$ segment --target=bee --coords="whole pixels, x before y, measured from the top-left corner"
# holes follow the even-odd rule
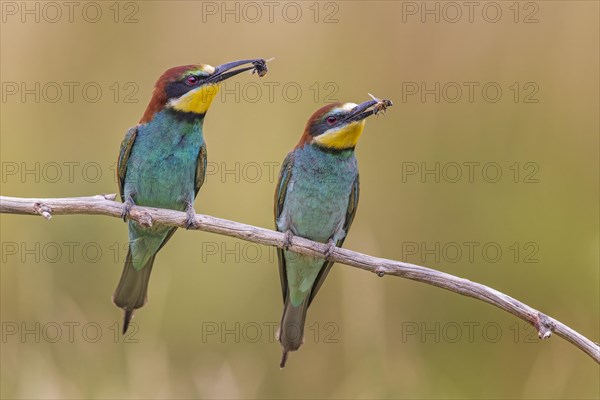
[[[253,62],[254,68],[252,71],[252,74],[257,73],[259,77],[264,77],[267,73],[268,71],[267,62],[271,61],[275,58],[270,58],[272,59],[264,60],[265,59],[258,60]]]
[[[380,113],[385,114],[386,111],[388,107],[392,106],[393,104],[391,100],[383,99],[384,100],[377,98],[376,97],[369,93],[368,94],[371,98],[377,102],[374,106],[373,110],[373,114],[376,115]]]

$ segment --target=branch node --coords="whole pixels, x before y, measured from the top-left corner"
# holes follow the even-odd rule
[[[538,337],[543,340],[551,337],[552,333],[555,328],[555,325],[549,317],[542,313],[538,313],[538,314],[534,323],[535,328],[538,330]]]
[[[33,206],[33,210],[37,213],[44,217],[45,219],[50,220],[52,217],[51,213],[52,209],[48,206],[40,202],[36,202]]]
[[[140,226],[141,225],[145,227],[152,227],[153,223],[153,219],[151,215],[145,212],[142,212],[139,219]]]
[[[99,195],[102,197],[106,200],[115,201],[116,199],[116,194],[112,193],[114,194],[105,194]]]
[[[378,267],[375,271],[378,277],[384,277],[386,272],[384,267]]]

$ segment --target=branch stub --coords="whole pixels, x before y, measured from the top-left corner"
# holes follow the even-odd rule
[[[48,206],[40,202],[36,202],[33,206],[33,210],[37,213],[44,217],[46,220],[50,220],[52,217],[51,213],[52,209]]]

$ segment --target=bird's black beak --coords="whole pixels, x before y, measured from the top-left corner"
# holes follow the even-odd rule
[[[372,115],[375,115],[381,112],[385,112],[387,108],[393,105],[392,101],[385,99],[383,100],[374,98],[374,99],[364,102],[356,106],[351,112],[344,122],[353,122],[362,120]]]
[[[251,59],[249,60],[243,60],[235,61],[220,65],[216,67],[214,73],[208,78],[209,84],[215,84],[246,71],[253,70],[261,77],[265,75],[268,71],[265,59]],[[248,66],[242,68],[234,69],[247,64],[252,64]]]

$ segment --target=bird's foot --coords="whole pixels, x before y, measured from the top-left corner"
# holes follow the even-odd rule
[[[196,221],[196,215],[195,210],[193,206],[193,203],[189,202],[187,204],[186,211],[187,217],[185,223],[185,230],[194,229],[198,227],[198,223]]]
[[[288,230],[284,232],[283,246],[285,250],[289,250],[289,248],[291,245],[293,234],[291,230]]]
[[[331,256],[336,248],[336,245],[332,238],[330,239],[327,244],[327,247],[325,253],[325,257],[328,261]]]
[[[135,203],[132,197],[133,196],[128,196],[125,202],[124,201],[124,206],[123,210],[121,214],[121,217],[125,223],[129,217],[130,212]]]

